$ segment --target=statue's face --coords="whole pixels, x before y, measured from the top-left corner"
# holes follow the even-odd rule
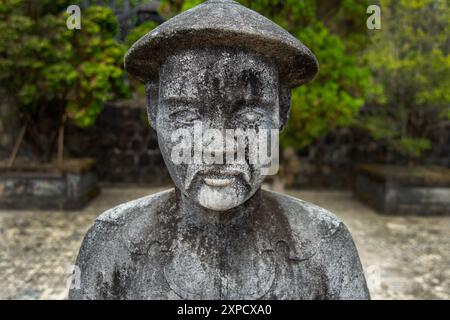
[[[252,151],[248,149],[245,154],[245,161],[227,161],[226,151],[233,154],[237,151],[238,142],[231,150],[231,144],[225,143],[226,129],[254,129],[258,132],[262,129],[270,130],[279,128],[279,84],[277,67],[272,61],[254,54],[230,49],[198,49],[185,51],[171,55],[161,67],[159,95],[156,117],[156,128],[161,150],[173,181],[183,194],[202,207],[218,211],[225,211],[243,204],[260,188],[264,178],[261,172],[261,165],[249,160]],[[180,137],[174,139],[174,132],[190,133],[191,140],[184,140],[184,145],[192,145],[192,161],[175,161],[173,150],[181,142]],[[221,144],[212,143],[217,137],[212,140],[198,134],[209,129],[216,129],[215,133],[220,133]],[[216,158],[214,162],[194,154],[199,151],[207,151]]]

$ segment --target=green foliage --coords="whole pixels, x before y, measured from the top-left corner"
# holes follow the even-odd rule
[[[382,30],[373,33],[372,44],[367,55],[370,66],[374,73],[376,80],[384,89],[384,96],[382,101],[362,115],[358,121],[358,125],[366,130],[376,139],[384,142],[392,149],[405,156],[417,159],[432,146],[427,137],[434,128],[449,124],[450,116],[450,58],[449,53],[450,15],[448,2],[431,0],[400,1],[396,0],[381,0],[380,4],[382,9]]]
[[[19,112],[31,121],[44,108],[52,108],[54,115],[65,115],[81,127],[91,126],[101,111],[105,101],[126,93],[126,89],[124,85],[122,64],[125,47],[113,39],[119,27],[110,8],[91,6],[81,14],[81,30],[69,30],[65,24],[69,15],[64,11],[72,2],[63,0],[51,1],[0,0],[0,81],[15,101]]]
[[[131,45],[132,45],[143,36],[151,31],[158,26],[158,23],[157,23],[153,21],[148,21],[132,29],[125,39],[125,43],[127,47],[131,47]]]
[[[239,0],[242,4],[264,15],[286,29],[309,47],[317,57],[320,64],[320,73],[313,82],[293,91],[291,116],[287,126],[281,137],[282,146],[289,146],[300,149],[310,144],[337,126],[346,126],[352,123],[359,110],[365,104],[365,97],[369,91],[378,89],[371,84],[371,74],[364,61],[361,54],[367,44],[366,31],[366,11],[369,1],[346,0],[337,2],[326,0]],[[201,0],[164,0],[162,7],[164,13],[173,14],[190,8],[202,2]]]
[[[158,26],[158,23],[151,21],[147,21],[142,24],[132,29],[125,39],[125,43],[128,48],[132,46],[135,42]],[[140,97],[145,97],[145,85],[137,80],[130,78],[129,83],[130,89]],[[146,121],[148,124],[148,119]]]
[[[346,52],[345,44],[337,35],[333,35],[319,22],[315,28],[306,28],[299,32],[299,38],[309,45],[316,55],[321,67],[320,73],[312,83],[293,90],[292,99],[291,117],[288,123],[286,132],[282,135],[282,143],[297,148],[305,147],[334,128],[341,126],[349,126],[365,102],[365,94],[371,87],[371,74],[367,68],[359,67],[358,58]]]

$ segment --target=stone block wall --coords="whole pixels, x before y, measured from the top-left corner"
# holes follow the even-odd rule
[[[167,184],[170,180],[158,147],[156,132],[149,126],[146,118],[145,109],[141,104],[114,103],[106,105],[104,110],[93,127],[85,129],[69,126],[66,131],[66,153],[71,157],[91,157],[97,159],[97,168],[100,181],[105,182],[135,183],[149,185],[156,185]]]
[[[67,162],[64,166],[57,168],[55,164],[45,164],[33,166],[29,163],[25,163],[17,166],[12,170],[4,166],[0,166],[0,208],[13,209],[59,209],[76,210],[81,208],[97,195],[99,191],[97,184],[97,174],[95,168],[95,161],[87,159],[85,160],[71,161]]]
[[[342,128],[333,131],[295,156],[289,150],[283,162],[283,175],[287,183],[287,187],[314,188],[348,188],[353,185],[355,175],[354,168],[355,164],[362,163],[406,164],[406,160],[388,151],[386,147],[370,138],[367,134],[356,129]],[[427,165],[436,165],[450,168],[450,130],[442,128],[432,133],[433,149],[425,154],[422,164]]]
[[[156,132],[148,124],[144,106],[142,102],[108,103],[92,128],[80,129],[73,126],[67,126],[65,141],[67,157],[92,157],[97,160],[98,175],[101,182],[135,183],[155,186],[171,182],[158,147]],[[386,148],[375,142],[366,134],[355,129],[341,128],[330,133],[316,143],[294,156],[287,150],[287,157],[282,161],[281,174],[289,187],[304,188],[350,188],[354,181],[353,165],[357,163],[371,162],[380,163],[397,163],[403,161],[396,155],[389,153]],[[434,148],[425,156],[424,163],[450,167],[450,133],[448,128],[442,128],[433,134]],[[0,102],[0,158],[5,159],[11,151],[15,135],[18,131],[7,116],[8,112],[5,102]],[[25,150],[20,150],[23,155]]]

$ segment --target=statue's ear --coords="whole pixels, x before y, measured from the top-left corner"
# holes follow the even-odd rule
[[[148,117],[150,123],[153,128],[156,128],[156,118],[158,106],[159,94],[159,81],[150,81],[146,83],[145,91],[146,97],[146,105]]]
[[[280,132],[285,126],[289,118],[291,106],[291,87],[287,84],[285,83],[280,85],[279,101],[280,113]]]

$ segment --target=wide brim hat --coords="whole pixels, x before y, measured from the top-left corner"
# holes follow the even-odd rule
[[[209,47],[227,47],[238,48],[259,53],[273,59],[278,65],[281,80],[292,88],[310,81],[318,72],[318,63],[314,55],[306,46],[284,29],[258,13],[245,7],[232,0],[209,0],[168,20],[135,42],[125,56],[125,70],[138,79],[145,82],[158,79],[160,66],[164,61],[166,57],[180,49],[187,49]]]

